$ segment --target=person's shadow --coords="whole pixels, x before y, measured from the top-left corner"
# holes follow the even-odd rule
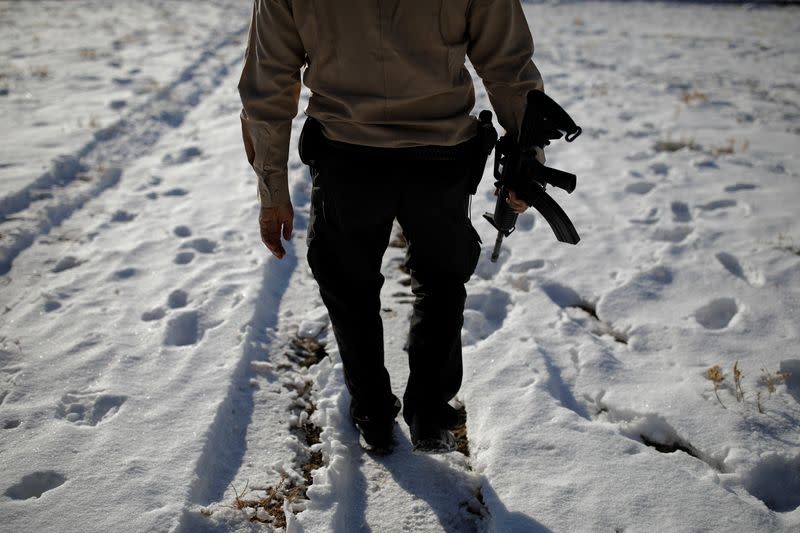
[[[464,509],[453,506],[453,492],[461,491],[463,487],[476,488],[478,482],[483,501],[490,513],[485,519],[496,525],[498,530],[506,532],[544,533],[551,531],[532,517],[520,512],[512,512],[507,509],[485,476],[481,476],[476,481],[473,474],[452,466],[448,462],[423,453],[413,452],[411,441],[399,430],[395,432],[397,443],[394,454],[378,460],[390,473],[396,482],[408,492],[427,502],[438,518],[443,531],[456,533],[464,531],[464,523],[468,516]]]
[[[478,477],[445,459],[415,452],[408,438],[398,427],[395,431],[396,445],[393,453],[387,456],[372,456],[374,460],[385,468],[399,486],[409,493],[426,502],[438,519],[441,530],[450,533],[460,533],[475,529],[476,521],[480,520],[480,506],[477,502],[478,486],[486,509],[490,509],[490,514],[482,519],[495,525],[496,529],[512,533],[550,533],[549,529],[528,515],[508,510],[485,476]],[[373,530],[366,520],[368,483],[359,469],[349,481],[350,492],[347,506],[340,506],[334,523],[344,531],[369,532]],[[348,449],[367,454],[359,449],[357,432],[353,429],[340,436]],[[452,462],[459,463],[460,457],[453,457]]]

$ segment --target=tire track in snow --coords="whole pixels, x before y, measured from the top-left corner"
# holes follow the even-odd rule
[[[248,17],[227,17],[224,26],[199,48],[203,51],[171,83],[109,127],[96,131],[93,139],[73,154],[63,156],[54,161],[51,169],[20,190],[0,199],[0,276],[9,272],[16,257],[33,243],[38,236],[46,234],[53,228],[58,226],[91,199],[97,197],[120,181],[125,167],[138,158],[148,153],[166,132],[181,126],[186,114],[227,79],[230,69],[240,61],[243,37],[248,27],[237,22]]]

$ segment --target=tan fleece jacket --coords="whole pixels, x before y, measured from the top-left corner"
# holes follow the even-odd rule
[[[509,132],[516,133],[524,113],[527,92],[532,89],[544,90],[540,74],[532,61],[533,41],[519,0],[255,0],[248,42],[239,88],[243,109],[241,116],[246,154],[259,179],[259,194],[262,206],[267,207],[290,204],[287,173],[288,151],[292,119],[296,116],[301,85],[300,74],[312,94],[305,113],[321,121],[324,136],[337,141],[379,147],[405,147],[425,145],[453,146],[476,135],[476,119],[469,114],[475,103],[473,82],[464,64],[467,56],[483,81],[500,125]]]

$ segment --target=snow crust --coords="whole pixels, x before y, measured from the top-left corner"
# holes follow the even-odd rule
[[[254,178],[241,148],[236,87],[250,4],[230,1],[116,3],[78,1],[0,4],[4,64],[0,68],[0,109],[4,142],[0,148],[0,526],[3,531],[260,531],[272,529],[264,510],[235,509],[236,498],[262,497],[271,487],[304,483],[303,465],[318,452],[306,498],[282,502],[288,531],[796,531],[800,524],[800,227],[796,214],[800,191],[798,9],[728,5],[574,2],[525,4],[546,89],[585,130],[574,144],[557,142],[547,150],[548,164],[579,175],[575,193],[552,192],[582,234],[579,246],[559,245],[538,213],[524,213],[496,263],[487,260],[495,235],[479,215],[494,208],[489,171],[472,203],[472,219],[485,245],[477,272],[469,284],[463,337],[465,378],[458,400],[466,406],[469,455],[426,456],[412,452],[405,423],[396,427],[397,451],[385,458],[363,453],[347,413],[349,400],[328,319],[304,257],[311,184],[295,148],[303,113],[293,125],[290,184],[296,209],[295,235],[282,262],[269,257],[259,241]],[[398,396],[407,377],[404,347],[411,299],[401,248],[390,247],[384,261],[383,309],[387,362]],[[296,336],[324,343],[328,356],[305,368],[291,353]],[[304,427],[319,428],[318,442],[308,445],[301,436]],[[725,378],[716,388],[706,372],[718,364]],[[479,83],[477,111],[490,105]],[[738,400],[733,365],[743,372]]]

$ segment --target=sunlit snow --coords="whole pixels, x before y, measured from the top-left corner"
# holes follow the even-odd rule
[[[347,413],[348,399],[334,338],[305,258],[311,181],[295,150],[303,114],[294,122],[289,174],[296,214],[295,234],[282,261],[269,257],[258,237],[256,183],[241,146],[237,86],[251,2],[231,0],[106,2],[0,2],[0,109],[3,141],[0,147],[0,529],[6,531],[269,531],[276,515],[237,503],[278,492],[289,531],[418,531],[577,532],[614,531],[797,531],[800,526],[800,165],[800,12],[798,8],[739,4],[554,2],[525,4],[546,89],[585,131],[574,143],[555,142],[547,151],[548,165],[578,174],[576,192],[552,191],[583,237],[578,246],[560,245],[538,213],[523,214],[495,264],[488,261],[495,234],[480,215],[494,208],[489,168],[470,209],[484,246],[478,270],[469,285],[463,333],[465,377],[458,399],[466,406],[469,452],[434,456],[412,453],[406,425],[399,420],[394,454],[375,458],[362,451]],[[399,247],[389,247],[384,262],[383,310],[387,360],[396,394],[401,395],[408,372],[404,347],[412,298]],[[311,480],[306,497],[280,498]],[[480,84],[476,112],[490,105]],[[724,379],[715,383],[707,371],[717,365]]]

